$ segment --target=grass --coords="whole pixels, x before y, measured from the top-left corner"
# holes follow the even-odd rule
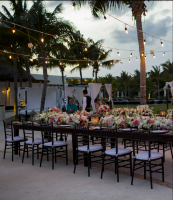
[[[167,104],[162,104],[156,105],[152,104],[154,105],[149,105],[149,108],[152,108],[153,107],[154,114],[157,114],[157,110],[158,112],[161,108],[163,106],[167,112]],[[125,108],[135,108],[138,106],[132,105],[117,105],[113,107],[116,108],[120,108],[124,107]],[[172,107],[172,105],[170,104],[168,104],[168,109],[171,109]]]

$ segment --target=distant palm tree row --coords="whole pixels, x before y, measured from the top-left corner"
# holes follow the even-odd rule
[[[107,51],[101,47],[103,40],[99,40],[95,43],[91,38],[85,39],[71,22],[59,17],[59,15],[62,11],[62,4],[57,5],[53,12],[48,12],[45,7],[44,1],[37,0],[33,1],[33,5],[28,9],[26,0],[23,1],[19,0],[10,0],[9,2],[12,9],[12,12],[2,5],[3,12],[0,12],[0,19],[27,27],[39,31],[37,32],[17,26],[1,21],[0,28],[0,50],[17,53],[12,55],[11,59],[8,58],[10,54],[0,54],[4,58],[14,66],[14,112],[16,117],[18,116],[17,103],[17,75],[20,74],[21,68],[24,67],[28,74],[29,87],[32,87],[32,82],[30,74],[30,68],[35,66],[43,68],[43,72],[44,82],[42,94],[40,111],[42,111],[44,108],[48,78],[47,69],[48,68],[58,67],[61,71],[63,84],[64,86],[64,71],[67,65],[73,67],[72,72],[79,70],[82,84],[82,70],[91,66],[92,66],[97,82],[97,75],[101,66],[110,69],[113,65],[113,60],[107,60],[111,51]],[[32,49],[28,48],[28,43],[33,45]],[[44,32],[53,35],[53,36],[43,34]],[[13,28],[15,28],[15,33],[11,33]],[[29,56],[19,56],[19,54],[27,55]],[[78,41],[82,43],[72,42],[74,41]],[[85,60],[85,62],[79,61],[81,60]],[[87,46],[83,43],[89,44]]]
[[[117,94],[116,93],[116,91],[123,92],[124,94],[124,99],[130,98],[134,98],[140,90],[140,71],[135,69],[134,74],[129,74],[128,72],[124,71],[121,72],[120,76],[114,77],[110,74],[109,74],[104,77],[99,77],[97,82],[101,83],[106,84],[104,83],[112,84],[112,86],[113,94]],[[152,70],[149,72],[147,72],[146,83],[147,98],[148,98],[150,93],[150,98],[158,98],[159,101],[163,96],[163,87],[165,86],[165,82],[171,82],[173,79],[173,62],[168,62],[168,61],[162,64],[161,64],[163,71],[161,71],[161,67],[159,66],[152,66]],[[116,95],[112,96],[116,97]]]

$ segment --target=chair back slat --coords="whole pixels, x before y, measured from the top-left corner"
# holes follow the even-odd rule
[[[33,126],[34,126],[32,121],[32,123],[28,123],[22,122],[23,131],[24,139],[31,139],[33,143],[34,141],[34,130]]]
[[[75,126],[75,136],[76,148],[79,148],[77,147],[87,145],[87,150],[89,150],[89,142],[90,144],[89,135],[89,128],[87,127]]]
[[[12,142],[13,140],[14,135],[13,132],[13,124],[11,120],[10,122],[8,121],[3,120],[4,130],[5,140],[9,138],[11,138]]]
[[[52,147],[54,144],[54,140],[53,127],[53,123],[51,124],[43,124],[39,125],[41,126],[41,132],[42,140],[42,144],[44,144],[44,140],[46,136],[48,139],[48,136],[52,143]]]

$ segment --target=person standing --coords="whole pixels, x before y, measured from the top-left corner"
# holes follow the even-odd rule
[[[83,101],[83,110],[87,110],[85,111],[90,112],[91,102],[91,98],[88,94],[87,90],[83,90],[83,96],[84,94]]]

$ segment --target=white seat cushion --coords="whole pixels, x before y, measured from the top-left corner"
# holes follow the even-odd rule
[[[67,142],[63,141],[54,141],[54,143],[53,147],[64,146],[68,145],[67,144]],[[52,147],[52,142],[48,142],[44,144],[44,146],[51,147]]]
[[[11,142],[24,141],[24,137],[16,136],[12,138],[14,139],[12,140],[11,138],[7,138],[6,140],[7,142]]]
[[[136,156],[136,159],[145,160],[149,160],[148,153],[148,151],[144,151],[142,152],[141,152],[137,154],[136,154],[135,158]],[[163,153],[153,152],[151,152],[151,155],[150,160],[158,159],[159,158],[163,157]]]
[[[131,150],[130,149],[118,148],[118,155],[117,153],[118,156],[126,154],[131,152]],[[113,156],[116,156],[116,148],[111,148],[113,149],[110,149],[106,151],[105,150],[105,154]]]
[[[30,140],[26,141],[26,144],[31,144],[29,145],[36,144],[41,144],[42,143],[42,139],[41,138],[37,138],[33,140],[35,141],[32,143],[32,140]],[[44,139],[45,144],[47,141],[48,143],[48,139]]]
[[[94,152],[95,151],[102,150],[102,146],[96,145],[89,145],[89,152]],[[87,145],[83,146],[82,146],[77,149],[80,151],[87,152],[88,150],[87,149]]]

